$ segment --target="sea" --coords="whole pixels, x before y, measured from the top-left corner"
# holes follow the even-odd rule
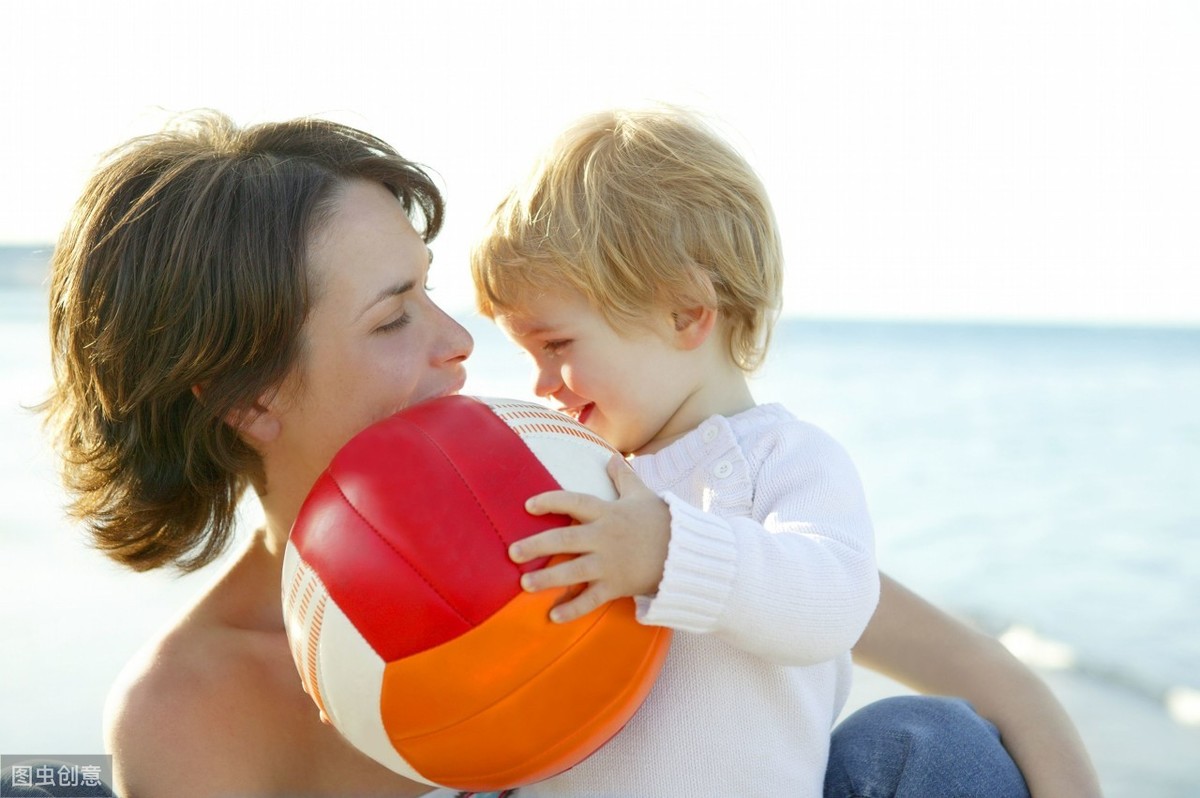
[[[1157,704],[1180,725],[1199,722],[1186,711],[1200,693],[1200,328],[825,320],[785,317],[778,323],[767,365],[751,384],[758,402],[780,402],[840,440],[858,466],[874,519],[880,568],[948,611],[1018,646],[1035,665],[1068,671]],[[50,378],[46,337],[45,247],[0,250],[0,753],[98,753],[104,692],[143,640],[185,606],[212,578],[204,571],[187,577],[123,573],[88,548],[79,529],[66,519],[52,459],[32,406],[43,397]],[[486,321],[462,314],[476,341],[466,393],[528,397],[528,364]],[[1185,711],[1171,709],[1181,695]]]

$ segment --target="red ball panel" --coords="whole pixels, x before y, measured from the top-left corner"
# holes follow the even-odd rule
[[[542,560],[518,567],[506,556],[509,543],[571,521],[563,516],[531,516],[523,510],[526,497],[560,487],[514,432],[484,402],[458,395],[411,407],[361,432],[338,453],[305,502],[290,536],[299,553],[320,575],[332,597],[385,662],[401,658],[449,641],[491,616],[519,592],[519,575],[544,565]]]

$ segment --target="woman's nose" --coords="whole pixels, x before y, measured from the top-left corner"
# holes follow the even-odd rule
[[[473,350],[474,344],[473,338],[467,330],[439,307],[435,310],[442,318],[442,328],[439,336],[441,344],[438,348],[438,361],[445,363],[456,363],[464,361],[469,357]]]

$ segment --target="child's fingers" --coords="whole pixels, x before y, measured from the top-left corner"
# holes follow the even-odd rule
[[[593,559],[585,556],[575,558],[524,574],[521,578],[521,588],[528,592],[536,592],[542,590],[567,587],[587,583],[596,577]]]
[[[614,484],[620,494],[623,483],[627,482],[631,476],[634,480],[638,479],[632,467],[624,457],[618,454],[614,454],[609,459],[606,465],[606,470],[608,475]]]
[[[549,557],[561,554],[582,554],[591,551],[589,530],[579,524],[547,530],[515,542],[509,546],[508,552],[511,560],[518,564],[531,561],[543,557]]]
[[[593,520],[602,512],[606,502],[599,498],[588,494],[565,491],[551,491],[532,496],[525,503],[525,510],[533,515],[558,514],[567,515],[581,522]]]
[[[613,455],[609,460],[606,466],[608,475],[612,481],[619,497],[625,497],[640,489],[649,491],[628,462],[621,455]]]
[[[592,612],[610,600],[601,587],[597,585],[590,585],[587,589],[571,600],[555,606],[550,613],[551,621],[557,623],[565,623],[575,620]]]

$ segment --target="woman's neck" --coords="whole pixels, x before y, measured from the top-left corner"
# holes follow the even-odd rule
[[[278,561],[281,569],[285,549],[289,535],[303,501],[304,496],[289,496],[283,491],[269,490],[259,496],[265,519],[262,527],[257,533],[261,539],[261,546],[265,552]]]

